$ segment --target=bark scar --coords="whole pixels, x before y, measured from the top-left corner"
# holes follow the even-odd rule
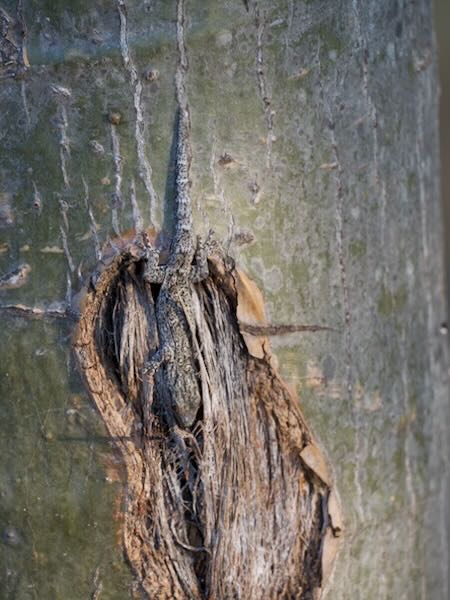
[[[154,311],[160,287],[146,278],[146,249],[139,237],[115,246],[121,249],[100,264],[95,287],[86,288],[73,341],[76,355],[90,394],[122,455],[126,473],[123,536],[126,555],[148,598],[173,599],[235,598],[269,600],[285,598],[312,599],[319,598],[334,561],[342,529],[338,499],[329,466],[298,405],[272,365],[269,343],[264,342],[264,355],[256,357],[240,329],[239,320],[244,305],[255,323],[263,324],[262,295],[251,280],[225,258],[208,256],[208,277],[191,285],[193,326],[187,330],[201,405],[192,424],[181,425],[171,400],[172,382],[164,365],[157,370],[151,387],[141,373],[149,357],[160,349],[158,331],[165,316]],[[177,373],[177,356],[173,367]]]

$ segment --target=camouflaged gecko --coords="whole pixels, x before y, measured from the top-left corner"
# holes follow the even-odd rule
[[[195,356],[192,344],[195,328],[192,312],[192,284],[201,282],[208,276],[207,249],[198,238],[194,244],[191,200],[189,190],[190,184],[189,177],[191,157],[190,140],[190,117],[185,88],[185,75],[187,68],[187,59],[183,41],[178,35],[178,44],[180,59],[176,77],[176,85],[178,112],[176,155],[176,204],[175,229],[167,263],[163,266],[159,266],[159,253],[152,248],[147,249],[147,263],[144,274],[144,280],[149,283],[161,285],[156,301],[155,311],[159,337],[159,348],[148,360],[143,371],[152,391],[154,377],[160,368],[164,370],[164,382],[170,397],[176,420],[184,427],[189,427],[193,424],[201,403],[201,397],[196,373]]]
[[[195,330],[192,314],[192,284],[202,281],[208,276],[207,253],[203,244],[199,240],[195,248],[192,230],[192,215],[189,191],[189,167],[190,159],[189,136],[189,113],[187,105],[179,107],[178,122],[176,168],[176,220],[175,231],[167,263],[163,266],[158,266],[159,256],[157,251],[149,248],[147,252],[147,262],[143,278],[148,284],[161,284],[156,301],[155,312],[159,336],[159,348],[148,360],[143,370],[144,374],[150,381],[153,390],[152,380],[160,368],[164,370],[164,381],[169,393],[176,418],[183,427],[190,427],[194,421],[201,403],[200,391],[196,373],[195,356],[191,341]]]

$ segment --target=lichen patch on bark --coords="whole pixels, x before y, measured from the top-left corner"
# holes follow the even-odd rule
[[[99,267],[80,305],[81,315],[74,337],[74,350],[91,396],[122,456],[126,471],[123,534],[126,556],[147,597],[161,599],[234,599],[271,600],[293,598],[305,600],[319,597],[336,552],[336,540],[342,528],[337,500],[327,464],[294,398],[273,367],[267,338],[240,332],[240,321],[264,325],[262,295],[248,277],[221,258],[209,258],[209,278],[192,286],[193,314],[189,316],[190,342],[195,362],[202,404],[193,426],[185,429],[178,420],[165,383],[164,365],[158,372],[153,386],[147,386],[141,375],[145,361],[158,347],[158,326],[154,309],[159,287],[143,281],[144,252],[135,239],[118,246]]]

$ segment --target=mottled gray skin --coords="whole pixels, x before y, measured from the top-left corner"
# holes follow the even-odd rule
[[[152,383],[155,375],[160,366],[164,365],[164,381],[170,396],[176,419],[183,427],[190,427],[196,418],[201,402],[201,397],[196,373],[195,352],[191,341],[195,327],[192,315],[192,284],[206,278],[208,274],[207,253],[201,242],[194,243],[193,230],[192,207],[189,191],[190,183],[189,179],[191,158],[190,139],[190,118],[185,83],[188,65],[184,40],[184,9],[183,2],[177,2],[177,40],[179,60],[176,76],[176,92],[178,107],[176,162],[176,216],[175,229],[168,260],[165,266],[158,266],[159,258],[156,250],[148,249],[147,264],[144,277],[150,283],[162,284],[156,302],[155,311],[159,336],[159,348],[145,365],[144,372]]]
[[[160,366],[164,365],[164,380],[169,393],[176,418],[182,426],[189,427],[193,424],[201,402],[200,392],[196,374],[195,355],[191,340],[191,336],[194,328],[192,314],[192,283],[200,281],[208,275],[208,269],[205,249],[199,241],[195,247],[192,230],[192,211],[189,190],[190,147],[189,138],[190,121],[182,74],[185,68],[184,53],[180,52],[181,58],[179,71],[177,75],[177,95],[179,104],[176,164],[176,217],[175,232],[170,251],[169,258],[165,266],[158,266],[159,256],[155,250],[149,249],[147,255],[147,262],[144,278],[150,283],[161,284],[155,309],[160,345],[158,351],[151,356],[143,371],[152,382]]]

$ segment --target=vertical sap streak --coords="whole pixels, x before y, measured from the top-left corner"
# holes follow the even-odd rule
[[[265,15],[262,13],[256,0],[254,5],[255,17],[255,23],[257,31],[257,36],[256,57],[255,61],[256,65],[256,72],[260,96],[263,106],[267,129],[266,146],[266,166],[270,170],[272,162],[272,152],[273,132],[275,112],[272,108],[272,101],[270,93],[268,89],[266,73],[266,66],[264,60],[263,44],[265,31]]]
[[[72,97],[72,93],[70,89],[59,85],[51,85],[51,90],[56,99],[59,114],[58,116],[57,127],[59,131],[59,145],[60,165],[63,183],[63,194],[58,194],[59,207],[61,219],[61,223],[59,228],[61,241],[69,270],[67,273],[67,286],[66,299],[69,300],[72,292],[72,277],[75,271],[75,266],[69,246],[68,239],[69,223],[68,214],[69,206],[67,202],[64,198],[70,189],[70,182],[68,174],[68,162],[70,158],[70,141],[68,135],[69,122],[66,104]]]
[[[144,133],[145,127],[142,103],[142,84],[139,77],[131,56],[128,41],[127,25],[126,6],[124,0],[118,0],[118,10],[120,18],[120,45],[123,62],[126,70],[129,76],[133,92],[133,99],[136,118],[135,127],[135,136],[139,168],[138,172],[148,194],[149,198],[149,210],[150,224],[155,224],[155,211],[157,200],[156,194],[152,180],[152,169],[149,161],[146,155]]]
[[[82,180],[85,194],[84,197],[84,202],[86,210],[87,210],[90,223],[90,230],[92,237],[94,245],[94,250],[97,261],[101,259],[101,247],[98,235],[98,230],[99,228],[95,220],[95,219],[90,201],[89,192],[89,187],[83,175]]]
[[[120,232],[118,212],[122,209],[123,205],[122,192],[122,185],[123,169],[122,158],[120,152],[120,142],[118,134],[117,135],[116,125],[111,124],[111,135],[114,169],[115,189],[111,200],[112,226],[116,235],[119,236]]]
[[[64,226],[60,224],[60,232],[61,240],[65,256],[71,273],[74,273],[75,269],[75,266],[69,249],[67,237],[67,232]]]
[[[58,124],[60,135],[60,140],[59,144],[60,152],[60,163],[63,181],[66,189],[70,188],[70,182],[67,170],[67,164],[70,157],[70,142],[67,134],[68,126],[68,119],[67,110],[65,104],[61,102],[59,105],[60,118]]]
[[[72,286],[71,275],[70,271],[66,271],[66,294],[65,299],[67,307],[68,306],[70,306],[72,301]]]
[[[137,200],[136,194],[135,183],[133,177],[130,182],[130,202],[132,209],[132,215],[134,228],[137,234],[144,230],[144,225],[142,217]]]

